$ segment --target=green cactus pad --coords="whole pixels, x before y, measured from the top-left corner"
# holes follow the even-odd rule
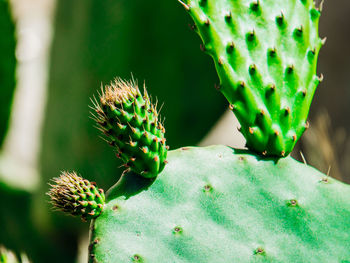
[[[61,176],[53,179],[54,184],[49,185],[52,187],[48,193],[51,199],[51,202],[55,208],[64,212],[70,214],[74,216],[81,216],[84,221],[95,218],[100,215],[103,209],[105,201],[104,190],[96,188],[96,184],[80,177],[74,172],[73,173],[63,172]]]
[[[112,263],[117,262],[147,262],[151,263],[166,262],[211,263],[246,262],[350,262],[350,243],[350,187],[326,176],[313,168],[298,162],[290,157],[279,159],[258,157],[246,151],[220,146],[213,146],[206,148],[182,148],[168,153],[168,164],[156,180],[147,179],[131,173],[124,174],[120,181],[107,193],[105,210],[91,223],[91,239],[89,254],[90,262]]]
[[[9,4],[9,0],[0,0],[0,88],[1,92],[0,99],[0,146],[2,145],[8,126],[9,119],[11,110],[12,100],[15,88],[15,73],[16,65],[15,50],[16,46],[15,31],[15,27],[10,11]]]
[[[220,89],[231,105],[233,111],[241,124],[241,132],[246,139],[248,148],[265,155],[285,156],[289,154],[297,141],[308,126],[307,118],[311,102],[316,88],[321,79],[316,74],[317,58],[322,42],[318,35],[318,25],[320,13],[316,8],[313,0],[194,0],[189,0],[187,4],[181,2],[195,21],[195,28],[203,41],[202,49],[213,57],[217,71],[221,81]]]
[[[164,137],[165,130],[162,123],[160,122],[156,106],[152,104],[144,86],[144,95],[141,94],[137,84],[133,81],[124,81],[120,79],[116,79],[111,85],[106,86],[102,93],[99,104],[95,99],[93,108],[97,114],[94,118],[98,124],[101,131],[109,138],[108,143],[112,146],[116,148],[118,157],[125,163],[124,165],[127,169],[132,171],[147,178],[152,178],[157,176],[163,169],[166,163],[167,150],[166,141]]]

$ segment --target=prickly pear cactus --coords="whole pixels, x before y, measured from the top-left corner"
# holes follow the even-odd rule
[[[113,263],[118,262],[199,262],[203,263],[222,262],[348,262],[350,242],[350,186],[332,179],[309,166],[298,162],[287,156],[305,128],[307,115],[314,91],[319,80],[315,74],[317,56],[321,42],[317,34],[318,11],[310,0],[247,1],[234,0],[194,0],[186,4],[181,2],[194,18],[207,50],[214,56],[222,83],[222,90],[242,123],[242,130],[252,151],[234,149],[227,146],[213,146],[205,148],[184,147],[177,150],[167,151],[163,124],[159,121],[157,109],[150,101],[146,91],[142,96],[135,82],[118,80],[103,89],[99,99],[94,100],[95,119],[99,128],[107,137],[107,141],[116,151],[116,155],[124,161],[126,169],[117,183],[108,191],[103,199],[92,193],[91,183],[71,173],[57,178],[49,194],[55,207],[70,214],[91,218],[89,254],[89,262]]]
[[[318,35],[318,26],[320,11],[316,9],[313,0],[288,0],[283,1],[267,0],[188,0],[188,4],[181,2],[195,21],[195,28],[203,41],[202,49],[213,57],[217,71],[221,81],[220,89],[231,105],[233,111],[241,124],[241,132],[247,140],[247,145],[250,149],[266,155],[286,156],[291,152],[296,142],[308,126],[307,118],[311,102],[316,88],[321,79],[316,74],[317,58],[322,42]]]

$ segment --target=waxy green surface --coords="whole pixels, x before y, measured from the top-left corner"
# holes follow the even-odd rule
[[[237,150],[224,146],[213,146],[206,148],[182,148],[168,153],[168,164],[155,180],[144,178],[135,174],[125,174],[122,178],[107,194],[107,202],[103,212],[91,225],[91,243],[89,247],[89,262],[115,263],[140,262],[158,263],[163,262],[199,262],[203,263],[252,262],[345,262],[350,261],[349,249],[350,245],[350,187],[326,176],[313,168],[298,162],[290,157],[279,159],[262,159],[243,150]]]
[[[247,145],[250,149],[265,155],[285,156],[289,154],[297,141],[308,126],[307,118],[311,102],[316,88],[321,79],[316,74],[317,58],[322,42],[318,35],[318,25],[320,13],[316,8],[313,0],[189,0],[184,5],[195,22],[195,29],[203,41],[202,49],[213,58],[221,82],[220,89],[231,105],[233,111],[241,124],[241,131],[247,141]]]

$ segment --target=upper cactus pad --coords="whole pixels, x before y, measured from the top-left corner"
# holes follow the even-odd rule
[[[308,125],[307,118],[311,102],[316,88],[321,79],[316,74],[317,58],[322,42],[318,35],[318,24],[320,13],[315,7],[314,0],[189,0],[187,4],[181,2],[195,21],[195,27],[203,41],[202,49],[213,57],[217,71],[221,81],[220,89],[229,102],[242,127],[241,131],[247,141],[247,146],[253,150],[263,154],[281,156],[288,155]]]
[[[99,104],[96,100],[93,107],[97,114],[95,119],[99,126],[101,131],[109,138],[109,144],[117,149],[117,156],[125,162],[125,166],[136,173],[148,178],[156,177],[163,169],[166,163],[167,148],[164,136],[165,130],[159,118],[156,106],[152,104],[145,88],[143,97],[137,85],[134,81],[124,81],[120,79],[116,79],[111,85],[107,85],[102,92]]]

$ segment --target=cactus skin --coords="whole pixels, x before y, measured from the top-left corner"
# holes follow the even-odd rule
[[[16,66],[15,49],[16,45],[15,32],[15,26],[10,12],[8,0],[0,0],[0,67],[0,87],[1,91],[0,102],[0,147],[2,144],[8,127],[8,123],[10,115],[13,96],[16,82],[15,79],[15,70]]]
[[[91,183],[87,180],[80,177],[74,172],[73,173],[63,172],[59,178],[54,178],[53,180],[55,184],[50,184],[51,188],[48,194],[51,198],[51,202],[55,208],[64,212],[70,214],[74,216],[81,216],[83,221],[89,220],[95,218],[100,215],[103,209],[105,201],[105,196],[103,190],[97,188],[95,183]]]
[[[280,159],[263,158],[242,150],[237,150],[224,146],[214,146],[205,148],[184,148],[168,152],[169,163],[155,181],[137,176],[132,173],[124,174],[120,181],[106,193],[106,207],[99,217],[92,221],[89,262],[177,262],[197,262],[206,263],[219,262],[339,262],[350,259],[349,250],[350,187],[326,176],[316,170],[289,157]]]
[[[321,79],[316,74],[316,68],[318,53],[323,42],[318,35],[318,26],[320,11],[316,9],[313,0],[220,0],[188,0],[187,4],[181,2],[195,22],[195,27],[203,42],[202,49],[213,57],[218,74],[221,81],[220,90],[229,102],[233,111],[241,124],[241,132],[246,139],[248,148],[265,155],[285,156],[289,154],[297,141],[308,126],[307,118],[311,102],[316,88]]]
[[[125,163],[124,166],[143,177],[150,178],[156,177],[163,169],[166,163],[167,150],[166,141],[164,137],[165,130],[162,123],[160,122],[156,106],[152,104],[145,88],[143,97],[135,81],[124,81],[121,79],[117,79],[110,85],[106,86],[100,97],[100,103],[95,99],[93,108],[97,114],[94,118],[99,126],[101,131],[109,138],[108,143],[112,146],[116,148],[118,157]]]

